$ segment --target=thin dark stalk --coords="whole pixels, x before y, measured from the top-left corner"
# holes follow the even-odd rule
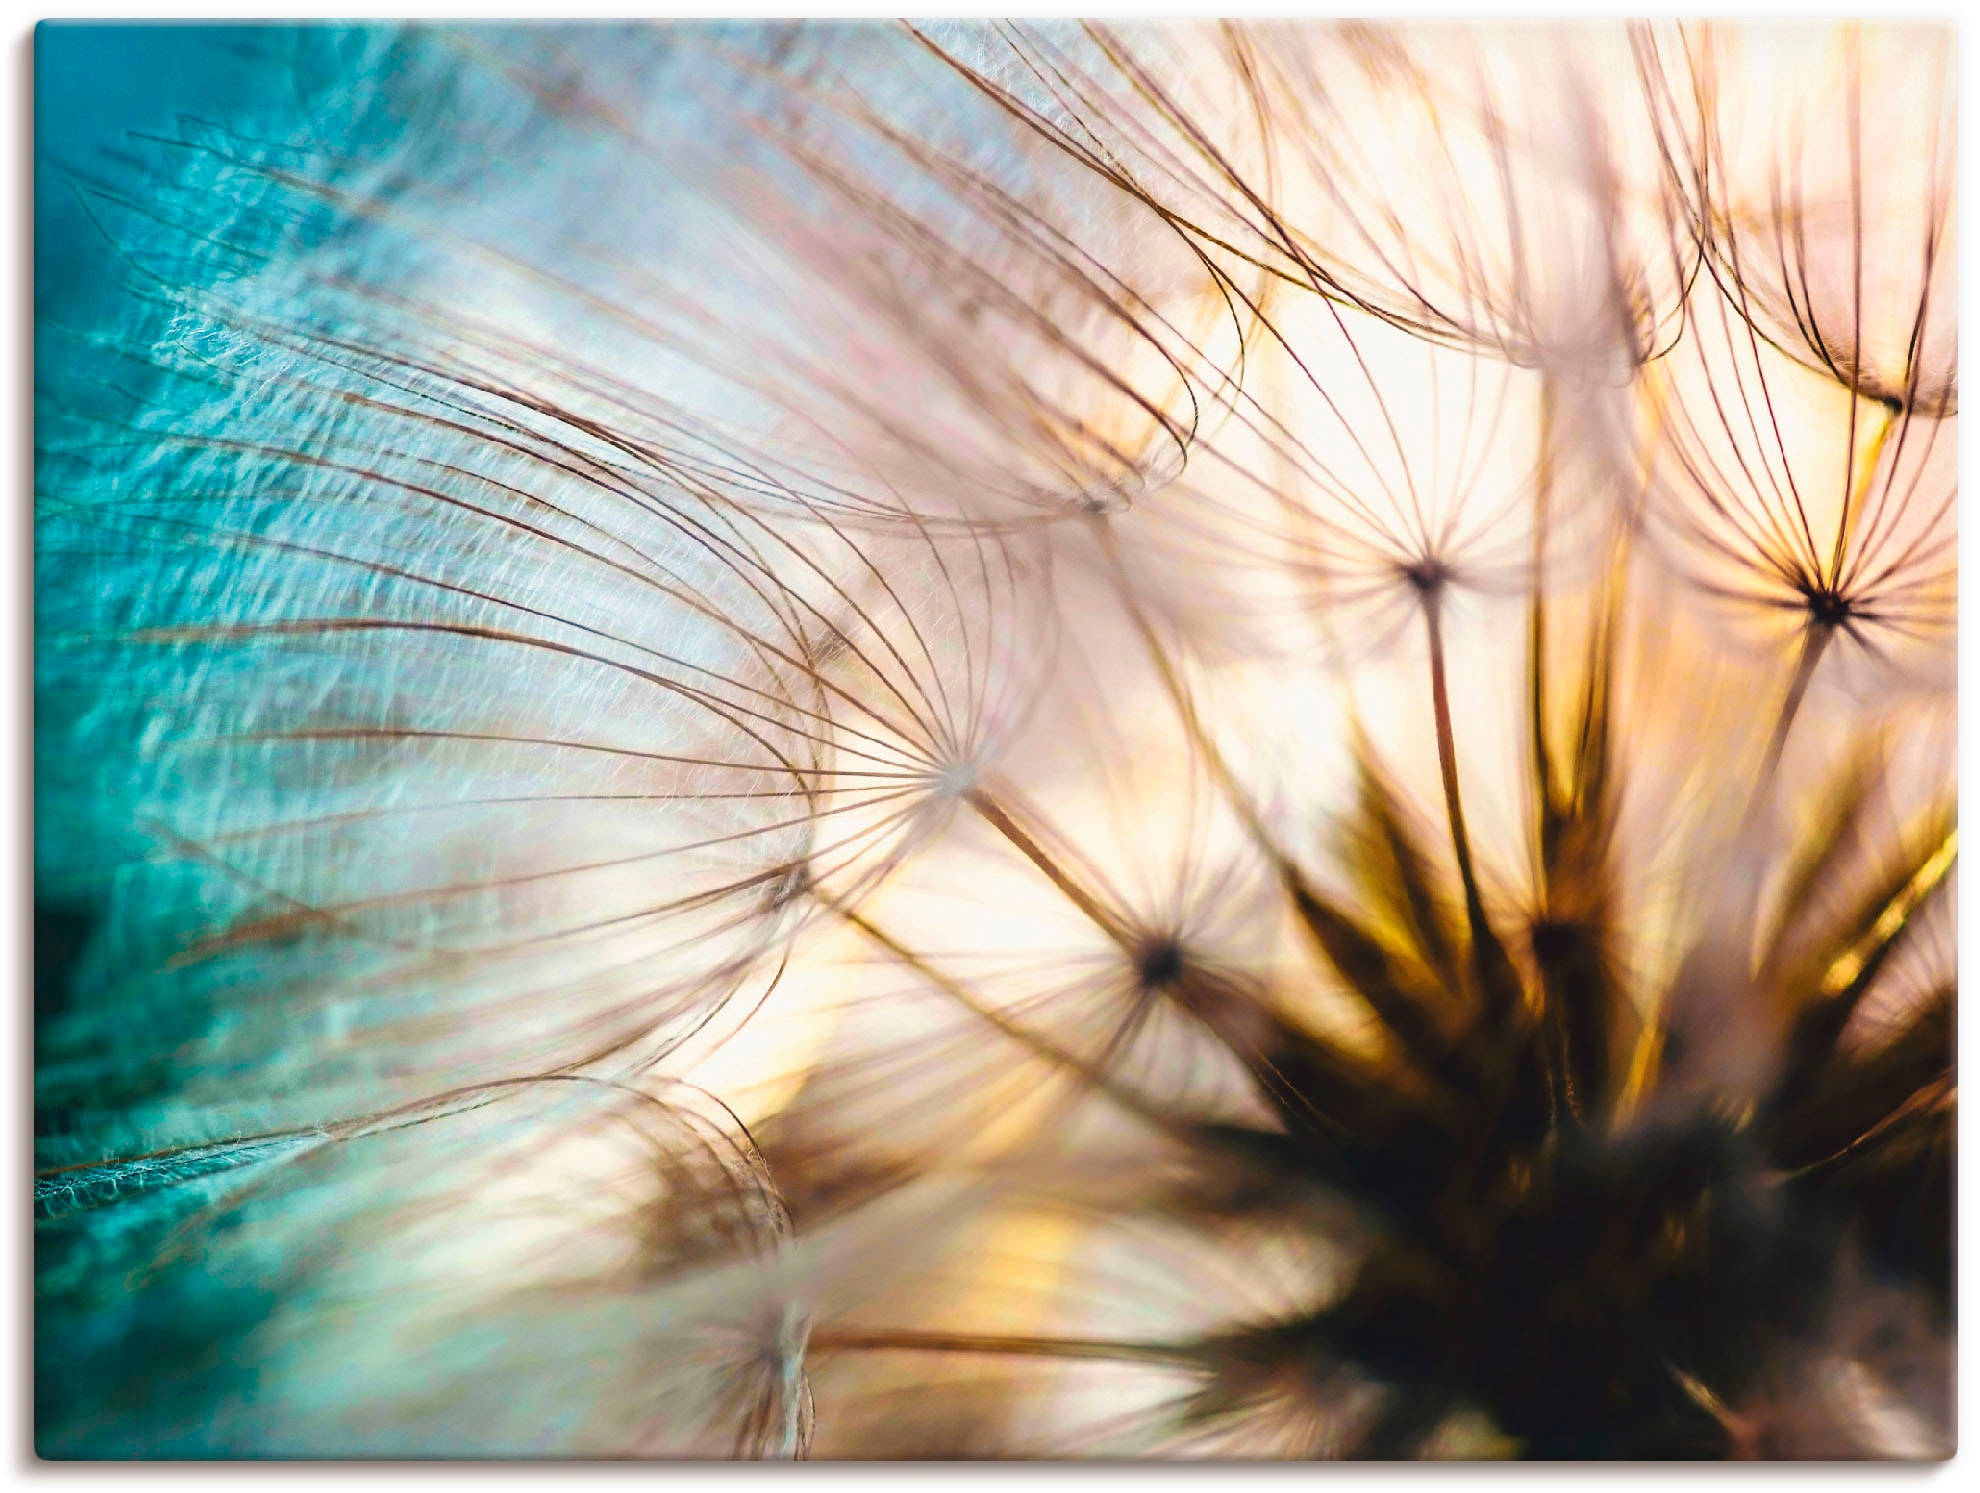
[[[1817,620],[1804,629],[1799,655],[1763,759],[1743,829],[1750,830],[1756,817],[1771,799],[1774,780],[1791,730],[1797,718],[1813,676],[1836,631],[1834,626]]]
[[[1555,786],[1547,735],[1545,589],[1542,579],[1553,486],[1553,431],[1556,390],[1552,375],[1542,380],[1539,403],[1538,456],[1535,475],[1532,591],[1529,616],[1529,688],[1534,780],[1540,796],[1543,815],[1551,815],[1556,801]]]
[[[998,797],[981,788],[973,788],[964,794],[964,799],[977,814],[1031,862],[1074,906],[1103,932],[1126,949],[1132,946],[1132,935],[1120,918],[1110,911],[1093,891],[1074,878],[1061,862],[1014,818]]]
[[[1182,1347],[1158,1343],[1117,1342],[1102,1340],[1021,1336],[983,1335],[933,1331],[836,1329],[813,1333],[808,1344],[816,1352],[890,1350],[1153,1363],[1176,1366],[1201,1367],[1200,1356]]]
[[[1475,947],[1489,935],[1463,810],[1449,697],[1439,595],[1434,589],[1424,592],[1423,607],[1429,645],[1433,711],[1441,779],[1457,865],[1463,889]]]

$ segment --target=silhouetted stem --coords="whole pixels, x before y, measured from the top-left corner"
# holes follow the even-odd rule
[[[1439,595],[1434,590],[1424,595],[1423,602],[1429,645],[1433,711],[1440,771],[1456,860],[1476,938],[1483,920],[1482,898],[1479,893],[1463,811],[1448,690],[1446,660],[1442,633]]]
[[[1759,815],[1771,799],[1774,780],[1790,733],[1800,710],[1813,675],[1834,634],[1834,627],[1820,623],[1811,623],[1804,632],[1799,656],[1773,730],[1742,828],[1750,831]]]
[[[1040,870],[1075,907],[1111,938],[1126,948],[1131,941],[1120,920],[1109,911],[1095,894],[1072,876],[1068,870],[1013,817],[999,800],[985,789],[970,789],[963,797],[976,813]]]
[[[888,1350],[987,1354],[1009,1356],[1145,1362],[1186,1366],[1200,1366],[1200,1356],[1182,1347],[1153,1343],[1113,1342],[1103,1340],[968,1334],[907,1330],[832,1329],[813,1333],[809,1344],[815,1352]]]
[[[1551,810],[1554,800],[1554,778],[1547,734],[1546,687],[1545,587],[1542,580],[1553,483],[1553,435],[1555,388],[1552,375],[1542,379],[1539,412],[1539,445],[1535,481],[1535,516],[1531,607],[1529,621],[1529,662],[1530,724],[1536,785],[1544,810]]]

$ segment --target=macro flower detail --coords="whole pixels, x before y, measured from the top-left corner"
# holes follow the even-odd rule
[[[1957,402],[1953,38],[1931,26],[950,23],[262,27],[230,34],[238,97],[58,163],[74,245],[103,275],[41,286],[36,359],[36,1420],[44,1457],[1223,1458],[1944,1458],[1952,1453]],[[44,70],[166,44],[146,29],[43,28]]]

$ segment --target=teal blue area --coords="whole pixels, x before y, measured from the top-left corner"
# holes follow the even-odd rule
[[[172,1053],[211,1024],[206,1001],[186,998],[150,1029],[149,1051],[83,1059],[61,1039],[65,1021],[115,1011],[142,1028],[153,994],[141,974],[201,922],[214,889],[198,869],[148,871],[137,925],[112,930],[111,904],[154,848],[137,816],[141,726],[149,705],[178,686],[168,669],[111,687],[104,660],[87,645],[138,616],[132,603],[174,577],[174,561],[108,542],[65,514],[118,499],[146,479],[141,431],[188,405],[184,382],[136,355],[171,315],[152,275],[164,263],[186,265],[190,283],[212,268],[183,247],[204,232],[230,232],[237,205],[184,171],[186,139],[320,140],[346,147],[369,132],[379,30],[327,27],[43,23],[34,34],[34,252],[36,465],[35,1016],[37,1168],[68,1168],[37,1180],[35,1383],[37,1451],[49,1457],[219,1453],[190,1385],[252,1401],[253,1382],[235,1382],[220,1345],[267,1315],[271,1286],[238,1260],[223,1279],[196,1253],[161,1264],[173,1231],[198,1210],[222,1202],[298,1141],[211,1145],[168,1160],[142,1160],[148,1149],[200,1138],[188,1120],[161,1130],[136,1117],[169,1108],[177,1082]],[[106,1427],[126,1422],[146,1427],[142,1444]],[[76,1164],[116,1153],[141,1159],[104,1165]]]
[[[182,116],[222,121],[281,113],[294,97],[281,58],[291,50],[298,28],[46,22],[34,37],[35,217],[36,314],[85,319],[122,284],[122,262],[87,210],[78,179],[114,176],[133,148],[133,136],[170,134]]]

